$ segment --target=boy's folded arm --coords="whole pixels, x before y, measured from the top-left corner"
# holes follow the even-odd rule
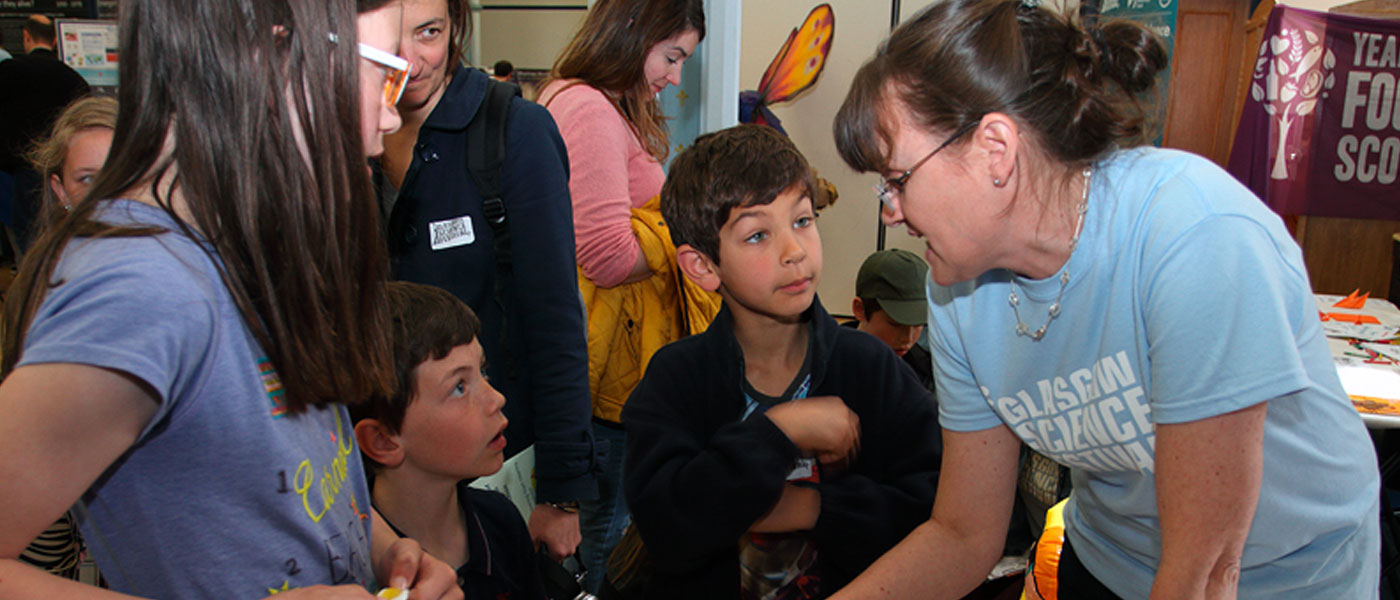
[[[634,394],[623,414],[628,433],[628,450],[623,487],[633,519],[652,559],[663,569],[685,570],[720,553],[732,553],[742,533],[773,507],[781,495],[787,473],[800,452],[772,422],[760,415],[746,420],[721,426],[709,440],[701,440],[694,428],[697,422],[677,413],[660,411]]]
[[[814,529],[821,510],[821,500],[819,492],[812,487],[794,485],[790,483],[785,485],[777,504],[767,513],[760,518],[749,528],[749,532],[771,533],[801,531]]]
[[[824,554],[839,563],[857,565],[856,572],[894,546],[910,531],[929,517],[937,484],[936,465],[933,471],[912,472],[897,480],[881,483],[870,477],[858,474],[846,474],[816,486],[821,498],[821,508],[811,534]]]

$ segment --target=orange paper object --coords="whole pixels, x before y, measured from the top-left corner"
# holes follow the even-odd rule
[[[1368,315],[1333,312],[1325,314],[1324,320],[1332,320],[1340,322],[1360,324],[1365,324],[1370,323],[1379,324],[1380,322],[1376,317]]]
[[[1361,295],[1359,288],[1332,306],[1337,308],[1358,309],[1364,308],[1366,301],[1369,297],[1369,292]]]

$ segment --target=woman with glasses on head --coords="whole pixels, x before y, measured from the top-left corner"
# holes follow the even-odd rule
[[[5,302],[4,380],[0,388],[0,477],[0,597],[114,597],[109,591],[49,576],[14,559],[31,538],[71,506],[91,552],[113,591],[143,597],[372,598],[369,588],[412,588],[413,598],[461,598],[451,568],[397,537],[372,509],[345,404],[393,389],[387,316],[378,290],[384,276],[377,215],[363,160],[399,122],[385,102],[385,68],[361,55],[396,52],[401,10],[396,2],[361,0],[357,6],[348,0],[133,0],[121,3],[121,87],[111,155],[89,192],[30,249]]]
[[[376,163],[375,182],[388,223],[388,241],[395,279],[437,286],[450,291],[475,311],[484,324],[480,338],[492,383],[507,397],[507,458],[534,445],[537,502],[528,523],[532,538],[557,559],[573,554],[580,540],[576,502],[596,497],[594,449],[588,418],[588,373],[585,326],[579,305],[571,232],[567,154],[553,121],[541,106],[513,97],[505,111],[503,165],[490,171],[498,177],[503,222],[488,217],[489,207],[468,166],[469,157],[486,152],[468,139],[468,123],[486,109],[489,86],[505,85],[462,63],[471,23],[468,0],[403,0],[402,53],[412,64],[411,75],[398,105],[404,127],[386,138],[386,150]]]
[[[1299,250],[1277,216],[1220,168],[1186,152],[1131,146],[1143,123],[1132,97],[1152,88],[1166,61],[1165,47],[1145,27],[1125,21],[1086,26],[1034,4],[1011,0],[945,0],[901,25],[859,71],[834,124],[838,149],[853,169],[880,174],[885,224],[902,224],[926,241],[931,280],[929,325],[946,458],[931,518],[835,598],[959,598],[978,583],[997,560],[1013,503],[1019,441],[1070,468],[1074,488],[1063,510],[1065,540],[1057,553],[1041,540],[1026,597],[1107,598],[1375,598],[1379,574],[1378,477],[1375,455],[1365,428],[1339,385]]]
[[[601,0],[593,5],[579,31],[556,60],[550,80],[542,87],[539,98],[558,122],[571,165],[569,185],[573,208],[573,231],[580,275],[597,288],[611,288],[652,278],[653,272],[632,227],[632,209],[642,207],[659,194],[665,177],[662,165],[670,152],[667,127],[656,95],[670,85],[680,85],[682,67],[706,33],[702,0]],[[592,400],[595,438],[607,442],[608,457],[600,476],[598,500],[583,503],[583,563],[588,571],[584,588],[596,593],[603,582],[605,564],[629,517],[620,489],[626,437],[620,423],[620,410],[650,356],[629,356],[616,360],[609,356],[608,362],[621,364],[628,380],[614,381],[601,365],[595,366]],[[594,348],[612,338],[605,332],[592,331]]]

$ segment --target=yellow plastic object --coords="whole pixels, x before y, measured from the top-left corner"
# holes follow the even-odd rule
[[[1048,509],[1044,529],[1037,543],[1035,551],[1035,563],[1028,570],[1022,600],[1058,600],[1058,577],[1059,565],[1065,539],[1063,512],[1067,500],[1063,500]]]
[[[409,592],[408,590],[390,587],[383,588],[376,594],[377,598],[388,600],[409,600]]]

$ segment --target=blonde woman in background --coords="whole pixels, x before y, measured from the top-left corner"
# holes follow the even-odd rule
[[[59,206],[68,209],[85,195],[106,159],[111,143],[117,115],[117,100],[107,96],[86,96],[74,101],[64,109],[55,122],[49,135],[35,143],[28,155],[29,161],[45,183],[42,194],[42,207]]]

